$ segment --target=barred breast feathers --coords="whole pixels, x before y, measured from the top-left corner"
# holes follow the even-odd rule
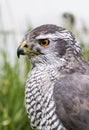
[[[26,85],[25,97],[26,99],[26,107],[28,114],[29,120],[30,118],[31,126],[35,129],[42,130],[42,129],[46,130],[50,130],[50,125],[53,129],[56,128],[57,130],[61,130],[62,126],[59,119],[58,119],[56,114],[55,113],[55,104],[53,98],[53,81],[55,81],[58,76],[58,71],[51,68],[50,69],[46,67],[42,66],[40,68],[38,67],[33,68],[31,72],[29,73],[28,78]]]

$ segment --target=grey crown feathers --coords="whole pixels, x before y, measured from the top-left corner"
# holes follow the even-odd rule
[[[17,50],[17,54],[19,58],[21,54],[22,55],[27,55],[31,61],[32,65],[32,68],[28,75],[28,76],[25,89],[25,96],[26,108],[31,125],[33,129],[34,130],[89,130],[89,64],[86,60],[82,53],[79,43],[71,32],[61,27],[59,27],[55,25],[49,25],[51,24],[47,25],[43,25],[34,29],[26,34]]]

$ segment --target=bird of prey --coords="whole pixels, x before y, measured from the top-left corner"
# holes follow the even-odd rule
[[[27,55],[31,61],[32,65],[31,71],[29,72],[28,77],[26,84],[25,95],[26,104],[26,108],[31,125],[33,129],[34,130],[85,130],[89,130],[89,64],[87,60],[85,59],[83,55],[79,44],[77,40],[73,34],[69,31],[61,27],[54,25],[49,24],[45,25],[41,25],[41,26],[34,29],[26,34],[17,50],[17,54],[19,58],[20,55]]]

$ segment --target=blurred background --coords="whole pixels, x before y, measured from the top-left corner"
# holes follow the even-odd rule
[[[27,77],[28,72],[30,69],[30,65],[31,65],[28,59],[29,58],[21,57],[19,61],[16,54],[17,52],[17,48],[21,41],[24,35],[27,31],[31,31],[34,28],[43,24],[55,24],[66,28],[73,32],[76,36],[77,38],[80,42],[82,49],[83,52],[86,58],[89,60],[89,1],[87,0],[56,0],[0,0],[0,130],[31,130],[29,121],[28,120],[25,108],[24,98],[25,84]]]

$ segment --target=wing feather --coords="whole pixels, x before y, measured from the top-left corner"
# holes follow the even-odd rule
[[[55,83],[54,88],[54,93],[53,93],[56,106],[56,112],[63,124],[68,130],[89,130],[89,76],[87,75],[74,74],[72,75],[67,75],[61,78]]]

